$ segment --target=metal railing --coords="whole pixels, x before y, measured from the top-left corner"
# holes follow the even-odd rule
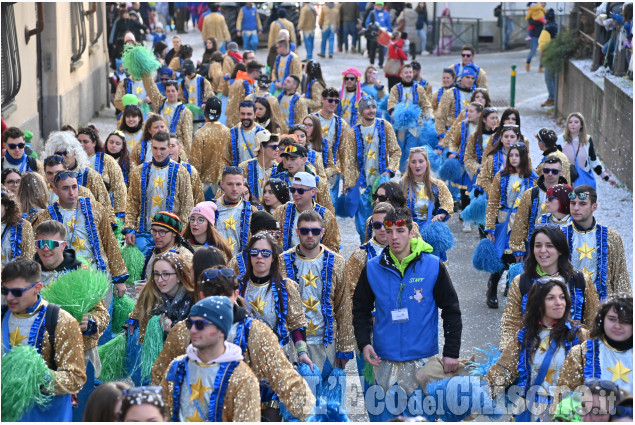
[[[452,18],[452,23],[447,22],[443,17],[437,17],[435,24],[434,41],[435,51],[438,56],[442,51],[438,48],[440,44],[443,50],[451,51],[453,50],[458,51],[465,44],[472,44],[477,52],[479,48],[479,40],[481,24],[481,18]]]
[[[3,108],[12,102],[19,91],[21,87],[21,70],[20,61],[13,4],[2,3],[1,12],[1,22],[2,26],[1,43],[2,47],[1,52],[1,69],[2,73],[1,94],[1,104]]]

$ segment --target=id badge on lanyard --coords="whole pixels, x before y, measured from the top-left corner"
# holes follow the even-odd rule
[[[403,282],[401,282],[399,291],[396,303],[395,309],[391,310],[392,321],[396,323],[403,323],[409,321],[408,309],[403,307],[403,303],[401,297],[403,292],[404,286]]]

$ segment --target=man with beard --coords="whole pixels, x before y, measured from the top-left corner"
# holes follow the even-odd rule
[[[352,67],[342,72],[343,79],[342,88],[340,92],[340,102],[337,108],[337,115],[341,117],[352,127],[358,122],[358,103],[361,97],[360,79],[362,74],[357,68]]]
[[[259,78],[261,74],[261,70],[264,66],[264,65],[254,60],[246,63],[247,72],[239,71],[238,72],[234,81],[229,88],[229,93],[228,97],[226,115],[227,113],[227,126],[232,127],[239,123],[239,119],[238,109],[240,104],[246,97],[255,92],[255,83]]]
[[[439,102],[435,118],[436,130],[440,141],[445,135],[446,131],[450,129],[454,121],[460,114],[462,110],[466,109],[469,105],[474,88],[474,83],[477,73],[476,69],[472,64],[468,64],[463,67],[462,73],[460,75],[460,80],[453,88],[445,90]]]
[[[307,111],[307,107],[305,103],[305,99],[296,93],[300,82],[297,76],[293,75],[288,75],[284,81],[284,90],[278,97],[278,102],[281,109],[283,121],[286,127],[288,128],[296,124],[301,123]]]
[[[257,156],[260,145],[256,138],[257,133],[265,129],[255,123],[255,106],[253,102],[248,101],[244,101],[239,104],[239,111],[240,123],[230,129],[230,137],[228,141],[228,146],[225,147],[223,155],[223,164],[225,167],[232,166],[237,166],[243,162],[254,158]]]

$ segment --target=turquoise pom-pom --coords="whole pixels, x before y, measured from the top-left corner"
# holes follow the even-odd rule
[[[511,265],[510,266],[508,270],[508,278],[507,276],[508,283],[508,287],[512,282],[515,277],[523,273],[524,269],[524,263],[520,262],[521,263],[515,263]]]
[[[472,191],[470,195],[471,200],[469,205],[461,212],[460,216],[463,220],[465,222],[471,223],[477,225],[485,226],[485,218],[487,206],[487,200],[485,195],[483,194],[475,198],[474,195],[474,191]]]
[[[418,124],[421,113],[421,108],[417,105],[412,104],[407,106],[405,103],[398,103],[393,112],[393,124],[394,130],[403,130],[411,128],[417,128],[419,124]]]
[[[435,406],[437,406],[437,416],[444,422],[459,422],[475,414],[483,414],[493,419],[500,417],[502,411],[494,407],[494,403],[483,388],[486,384],[475,377],[465,376],[457,376],[438,381],[434,381],[427,384],[425,392],[436,401]]]
[[[460,163],[457,158],[452,158],[446,160],[443,164],[439,170],[438,174],[439,178],[443,180],[447,180],[453,182],[457,182],[461,178],[463,171]]]
[[[420,128],[418,137],[419,141],[419,145],[426,145],[434,148],[438,143],[438,139],[435,124],[434,118],[427,118],[424,122]]]
[[[497,273],[504,269],[504,265],[497,253],[496,247],[493,242],[486,238],[484,238],[479,243],[473,253],[472,264],[475,269],[489,273]]]
[[[421,229],[421,235],[422,239],[433,247],[433,254],[438,256],[441,252],[446,252],[454,247],[454,238],[452,232],[446,224],[442,222],[432,222]]]

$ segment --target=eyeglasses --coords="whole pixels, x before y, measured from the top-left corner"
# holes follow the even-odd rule
[[[385,195],[379,195],[375,193],[373,194],[372,195],[372,199],[375,201],[382,202],[386,202],[388,199],[389,198]]]
[[[305,236],[306,236],[310,233],[309,232],[314,236],[319,236],[321,233],[323,229],[321,228],[298,228],[300,235]]]
[[[199,224],[205,224],[207,220],[205,218],[201,217],[190,217],[189,219],[189,223],[192,224],[196,223]]]
[[[36,281],[27,287],[22,289],[10,289],[3,286],[0,289],[0,293],[4,296],[8,295],[10,293],[15,297],[20,298],[18,297],[22,297],[23,293],[32,288],[40,282]]]
[[[47,248],[51,250],[55,249],[62,245],[66,241],[50,240],[46,240],[43,239],[39,240],[35,240],[35,245],[37,249],[43,249]]]
[[[161,273],[153,272],[152,275],[154,279],[154,280],[158,281],[159,280],[167,280],[171,277],[170,276],[178,274],[175,272],[163,272]]]
[[[15,149],[24,149],[26,145],[25,143],[20,143],[16,144],[7,144],[8,148],[12,150]]]
[[[209,279],[214,279],[219,275],[229,278],[234,276],[234,270],[232,269],[213,269],[211,270],[205,270],[203,273],[204,278]]]
[[[236,172],[241,174],[243,173],[243,169],[242,167],[234,166],[227,166],[225,167],[224,168],[224,172]]]
[[[568,194],[568,198],[571,200],[575,200],[577,196],[578,199],[583,201],[588,199],[587,198],[591,195],[587,192],[585,192],[579,193],[571,192]]]
[[[374,230],[378,230],[384,227],[384,223],[380,221],[377,221],[372,223],[372,227]]]
[[[55,152],[55,155],[59,156],[64,157],[68,155],[68,151],[58,151],[60,152]]]
[[[306,192],[308,192],[312,190],[313,189],[308,189],[291,187],[289,190],[292,193],[290,194],[295,194],[296,192],[300,195],[302,195]]]
[[[340,99],[338,98],[327,98],[328,103],[333,103],[338,104],[340,103]]]
[[[345,79],[344,77],[345,81],[354,81],[358,78],[354,77],[345,77]]]
[[[470,54],[462,54],[462,57],[466,57],[467,58],[472,57],[472,56],[471,52]]]
[[[169,232],[170,232],[169,230],[159,229],[159,230],[151,228],[150,230],[150,234],[153,236],[158,235],[161,237],[163,237]]]
[[[54,179],[54,183],[56,183],[60,180],[65,180],[69,178],[72,178],[77,179],[78,177],[78,172],[66,171],[65,172],[61,172],[55,175]]]
[[[214,324],[210,321],[204,320],[193,320],[189,318],[185,320],[186,329],[187,327],[188,331],[190,329],[194,326],[195,330],[202,331],[207,325]]]
[[[386,220],[385,219],[384,224],[386,228],[398,227],[406,227],[408,223],[408,220],[406,220],[400,219],[402,220],[390,221]]]
[[[5,183],[3,184],[7,185],[16,186],[20,184],[21,180],[22,179],[17,179],[19,180],[5,180]]]
[[[261,254],[263,258],[270,258],[273,253],[273,251],[269,249],[260,249],[252,248],[250,249],[249,250],[249,255],[252,257],[256,257],[260,254]]]
[[[549,168],[543,168],[542,170],[543,174],[547,174],[558,175],[561,171],[561,170]]]

